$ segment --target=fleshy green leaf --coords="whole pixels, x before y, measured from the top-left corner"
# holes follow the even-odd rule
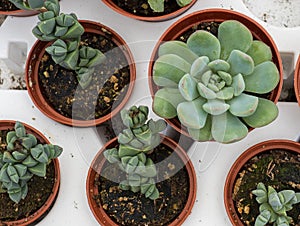
[[[224,87],[222,90],[216,93],[216,98],[222,100],[229,100],[233,98],[234,94],[234,88],[230,87]]]
[[[153,80],[155,84],[160,86],[177,87],[177,85],[182,77],[187,73],[189,73],[191,66],[191,64],[190,64],[182,58],[176,55],[172,54],[168,54],[160,57],[156,60],[154,65],[153,68]]]
[[[38,163],[38,164],[32,167],[28,168],[29,171],[33,174],[41,177],[45,177],[46,173],[46,163]]]
[[[44,21],[38,23],[36,27],[37,27],[42,34],[48,35],[52,33],[54,31],[56,24],[55,18],[51,18],[51,19]]]
[[[213,100],[209,100],[204,104],[203,105],[203,110],[208,113],[212,115],[218,115],[222,114],[227,111],[230,107],[230,105],[226,103],[222,100],[215,99]]]
[[[148,3],[153,11],[156,12],[163,12],[164,10],[164,1],[158,0],[148,0]]]
[[[230,71],[231,75],[236,75],[240,73],[243,75],[248,75],[252,73],[254,69],[254,63],[251,57],[243,52],[238,50],[233,50],[230,54],[228,59],[227,61],[230,65]]]
[[[191,64],[198,58],[198,56],[188,48],[187,44],[181,41],[173,40],[163,43],[159,48],[158,55],[159,56],[170,54],[174,54],[177,55],[185,60]]]
[[[209,32],[203,30],[199,30],[190,35],[190,36],[187,41],[187,44],[190,49],[199,56],[207,56],[210,60],[211,61],[218,59],[219,59],[220,55],[221,48],[219,40],[213,35]]]
[[[235,116],[228,112],[223,113],[223,114],[215,116],[212,117],[212,135],[214,139],[215,140],[222,143],[230,143],[235,142],[242,139],[247,136],[248,132],[248,128]]]
[[[234,20],[228,20],[221,23],[218,29],[218,38],[220,42],[221,46],[221,59],[225,59],[226,60],[232,51],[233,50],[240,50],[243,52],[247,52],[250,47],[252,43],[253,38],[251,33],[247,27],[238,21]]]
[[[31,148],[30,152],[33,158],[37,161],[41,163],[47,163],[49,160],[47,155],[44,151],[43,147],[40,143],[39,145],[35,146],[37,147]]]
[[[197,88],[197,83],[193,77],[189,74],[187,74],[183,76],[179,82],[178,87],[179,90],[181,94],[185,100],[190,101],[191,101],[199,97],[199,94]]]
[[[208,99],[213,99],[217,98],[217,94],[213,91],[200,82],[197,84],[197,88],[199,93],[203,98]]]
[[[119,157],[122,158],[125,156],[134,156],[141,152],[141,150],[139,149],[134,148],[126,145],[120,144],[119,149]]]
[[[276,87],[279,82],[279,72],[276,66],[273,62],[268,61],[260,64],[255,67],[253,73],[247,76],[244,76],[245,86],[245,91],[261,94],[267,93],[271,91]]]
[[[84,33],[84,29],[82,25],[77,21],[74,23],[75,24],[71,26],[66,34],[60,37],[62,39],[75,39],[79,37]]]
[[[247,53],[253,60],[255,65],[257,65],[266,61],[271,61],[272,59],[272,53],[270,47],[261,41],[255,40],[252,43],[252,44],[247,52]]]
[[[192,64],[190,71],[190,73],[194,78],[201,79],[202,75],[203,74],[210,69],[209,68],[207,65],[209,62],[209,58],[206,56],[200,56],[202,57],[198,57]]]
[[[223,60],[219,59],[212,61],[208,64],[208,67],[215,73],[219,71],[228,72],[230,68],[230,64],[227,62]]]
[[[183,7],[191,3],[193,1],[191,0],[176,0],[177,4],[181,7]]]
[[[203,142],[206,141],[212,140],[211,129],[212,122],[211,117],[212,116],[208,115],[204,127],[200,129],[196,129],[188,128],[188,132],[193,139],[199,141]]]
[[[207,112],[204,111],[202,107],[206,100],[202,98],[198,98],[194,100],[189,102],[183,102],[178,105],[177,109],[178,117],[181,123],[187,127],[197,129],[203,128],[205,124],[207,116]]]
[[[14,129],[16,133],[16,136],[19,138],[25,137],[26,135],[26,131],[24,126],[21,122],[17,121],[15,124]]]
[[[158,90],[155,94],[153,102],[153,111],[158,115],[163,118],[169,119],[177,116],[177,110],[176,110],[179,103],[184,102],[185,100],[182,96],[177,88],[163,88]]]
[[[240,117],[244,117],[252,115],[255,111],[258,105],[258,97],[249,95],[247,94],[241,94],[241,95],[234,98],[227,102],[230,104],[230,108],[229,111],[234,115]]]
[[[243,76],[240,74],[239,74],[233,77],[232,86],[234,89],[234,96],[239,96],[245,89],[245,85],[246,87]]]
[[[259,100],[257,108],[255,112],[251,115],[247,117],[244,117],[243,120],[250,126],[254,128],[265,126],[267,125],[276,119],[278,115],[278,109],[276,105],[271,101],[266,99],[260,98],[259,99]]]

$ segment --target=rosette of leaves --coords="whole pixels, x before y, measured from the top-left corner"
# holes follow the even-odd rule
[[[94,67],[104,62],[106,58],[104,54],[100,50],[85,46],[80,44],[81,36],[84,32],[84,28],[79,22],[76,15],[74,13],[68,14],[60,13],[60,6],[58,0],[46,0],[40,9],[41,13],[38,16],[39,21],[32,31],[37,38],[42,41],[53,41],[52,45],[46,48],[46,52],[50,54],[54,62],[65,68],[76,72],[79,84],[83,89],[87,87],[92,80],[92,76],[94,71]],[[18,2],[18,0],[9,0],[13,3]]]
[[[159,132],[165,130],[166,124],[163,120],[153,121],[152,119],[148,120],[148,113],[149,111],[147,106],[140,106],[138,107],[134,106],[127,110],[121,110],[121,116],[122,120],[127,129],[125,129],[119,134],[118,139],[119,147],[106,150],[104,153],[105,158],[112,164],[118,164],[121,170],[125,172],[127,176],[125,180],[120,183],[120,188],[124,190],[130,190],[134,192],[139,192],[139,191],[147,197],[153,200],[159,198],[159,192],[157,188],[153,177],[155,177],[157,173],[156,167],[151,158],[147,157],[160,142],[160,137]]]
[[[256,200],[260,205],[259,209],[260,213],[257,217],[255,222],[255,226],[263,226],[269,223],[273,223],[274,226],[288,226],[291,222],[292,219],[286,213],[294,207],[291,206],[300,202],[300,193],[296,193],[292,190],[284,190],[277,192],[274,188],[270,186],[266,187],[263,183],[258,183],[257,189],[251,192],[256,196]]]
[[[17,203],[21,200],[25,198],[28,192],[28,187],[27,182],[35,175],[41,177],[45,177],[46,173],[46,168],[52,159],[57,158],[62,153],[62,149],[60,146],[49,144],[38,144],[37,138],[31,134],[27,134],[24,125],[19,122],[15,122],[14,131],[8,132],[6,138],[6,149],[4,152],[0,152],[0,190],[3,192],[7,192],[11,200]]]
[[[155,12],[164,12],[164,4],[165,0],[148,0],[148,3],[151,9]],[[191,0],[176,0],[176,4],[177,2],[178,6],[183,7],[191,3],[193,1]]]
[[[234,142],[243,138],[247,135],[249,127],[255,128],[264,126],[275,120],[278,114],[278,107],[271,101],[264,98],[262,94],[268,94],[278,85],[280,78],[278,69],[272,61],[272,51],[265,43],[253,39],[251,32],[240,22],[233,20],[223,21],[219,26],[217,37],[207,31],[199,30],[190,35],[187,42],[177,41],[168,41],[159,46],[158,57],[153,66],[153,82],[161,88],[155,93],[153,109],[156,114],[164,118],[171,119],[177,116],[182,125],[186,126],[189,133],[195,140],[202,141],[215,140],[222,143]]]

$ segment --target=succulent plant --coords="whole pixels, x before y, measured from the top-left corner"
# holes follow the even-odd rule
[[[273,90],[279,82],[279,72],[276,66],[272,61],[272,52],[266,44],[258,40],[254,40],[251,33],[246,26],[236,20],[227,20],[219,24],[217,37],[207,31],[199,30],[190,35],[186,42],[174,40],[163,43],[159,48],[158,57],[153,66],[153,82],[161,88],[154,95],[153,111],[158,115],[164,118],[171,119],[177,116],[182,125],[186,126],[189,133],[195,140],[201,141],[214,140],[224,143],[234,142],[243,138],[248,134],[248,127],[256,128],[264,126],[272,122],[278,116],[278,107],[271,101],[258,96],[262,94],[266,94]]]
[[[18,8],[20,9],[29,10],[40,9],[44,4],[45,0],[8,0],[12,3]]]
[[[6,136],[6,149],[4,152],[0,152],[0,190],[9,194],[10,199],[17,203],[21,200],[25,198],[28,192],[28,187],[27,182],[35,175],[41,177],[45,177],[46,173],[46,168],[52,159],[57,158],[62,153],[62,149],[60,146],[49,144],[39,144],[36,137],[31,134],[27,134],[24,125],[19,122],[15,122],[14,131],[9,131]]]
[[[300,193],[296,193],[292,190],[283,190],[277,193],[273,187],[269,186],[267,190],[266,186],[261,182],[257,184],[257,189],[251,192],[255,195],[257,201],[260,205],[259,209],[260,213],[257,217],[255,222],[255,226],[263,226],[269,223],[273,223],[274,226],[288,226],[291,222],[291,217],[287,216],[287,212],[293,208],[292,205],[300,203]]]
[[[122,120],[127,129],[125,129],[119,134],[118,139],[119,147],[106,150],[104,153],[105,158],[112,164],[118,164],[121,170],[125,172],[127,176],[125,180],[120,183],[120,188],[124,190],[130,190],[137,193],[139,191],[147,197],[154,200],[159,197],[159,192],[155,184],[153,177],[155,177],[157,173],[156,168],[151,158],[147,157],[160,142],[160,137],[159,132],[165,130],[166,124],[163,120],[153,121],[152,119],[148,120],[148,114],[149,110],[147,106],[140,106],[138,107],[134,106],[127,110],[121,110],[121,116]]]
[[[53,41],[52,45],[46,48],[46,52],[50,54],[54,62],[67,69],[76,71],[77,79],[80,85],[84,90],[91,82],[95,66],[104,62],[106,58],[104,54],[100,50],[80,45],[80,40],[81,36],[84,32],[84,29],[78,20],[76,15],[74,13],[68,14],[60,13],[60,6],[58,0],[45,0],[40,8],[41,13],[37,16],[40,21],[32,30],[33,34],[41,41]],[[14,3],[19,2],[20,1],[14,0],[9,0]]]
[[[165,0],[148,0],[148,4],[149,4],[151,9],[155,12],[164,12],[164,4]],[[191,3],[193,1],[191,0],[176,0],[176,3],[181,7],[183,7]]]

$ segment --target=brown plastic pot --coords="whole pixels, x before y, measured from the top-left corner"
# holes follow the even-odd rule
[[[35,224],[43,219],[49,212],[53,206],[55,202],[58,195],[60,184],[60,172],[59,161],[56,157],[53,161],[55,170],[55,181],[52,190],[52,192],[42,207],[32,214],[26,218],[17,220],[15,221],[4,221],[4,222],[0,220],[0,225],[15,226],[22,226],[31,225]],[[45,143],[50,144],[49,140],[39,131],[31,126],[27,124],[22,122],[26,130],[26,132],[30,133],[36,136],[36,137],[41,143]],[[17,121],[9,120],[0,120],[0,130],[2,130],[13,129],[16,122]]]
[[[39,13],[38,11],[31,10],[27,10],[17,9],[19,10],[7,11],[0,11],[0,15],[11,16],[15,16],[22,17],[31,16],[35,15]]]
[[[164,32],[155,46],[149,63],[148,74],[148,80],[150,92],[153,99],[154,95],[159,88],[154,82],[152,77],[153,73],[153,66],[155,61],[158,57],[158,51],[159,47],[163,42],[177,39],[179,37],[188,30],[199,23],[215,21],[220,23],[227,20],[236,20],[240,22],[246,26],[252,33],[254,39],[261,40],[271,48],[272,53],[273,57],[272,59],[278,69],[280,76],[280,80],[276,88],[272,91],[270,96],[270,100],[277,104],[281,92],[283,81],[283,70],[281,58],[279,52],[275,43],[269,33],[258,23],[256,21],[245,15],[231,10],[221,9],[206,9],[208,10],[203,10],[192,13],[180,19],[174,23]],[[177,118],[172,119],[164,119],[177,131],[189,137],[191,136],[188,133],[186,128],[181,124]],[[253,129],[250,127],[249,131]]]
[[[226,211],[229,218],[231,222],[234,226],[242,226],[244,225],[240,219],[239,220],[238,214],[233,201],[232,196],[235,182],[241,169],[242,169],[245,163],[255,156],[264,152],[267,152],[273,149],[283,149],[293,153],[300,154],[300,144],[294,141],[288,140],[275,139],[273,140],[268,140],[257,144],[249,148],[239,156],[230,169],[225,182],[224,191],[224,202]]]
[[[99,23],[91,21],[84,20],[80,20],[80,22],[83,26],[86,32],[104,35],[105,32],[109,32],[112,36],[112,40],[116,43],[116,45],[120,46],[128,62],[130,70],[130,81],[127,88],[127,91],[119,105],[114,108],[111,113],[99,118],[92,120],[77,120],[70,118],[64,116],[55,111],[47,102],[41,92],[38,81],[38,71],[40,62],[42,57],[45,52],[45,48],[51,44],[51,42],[43,42],[39,40],[35,42],[29,53],[26,64],[25,71],[25,77],[27,89],[30,96],[32,100],[39,110],[43,113],[48,117],[56,121],[66,125],[82,127],[93,126],[98,125],[108,120],[117,114],[121,110],[128,100],[132,92],[134,85],[136,77],[136,70],[134,60],[131,52],[125,41],[118,34],[108,27]]]
[[[294,89],[297,101],[299,106],[300,106],[300,54],[298,57],[298,61],[297,61],[295,70],[294,75]]]
[[[184,7],[183,7],[176,11],[168,14],[152,17],[140,16],[130,13],[124,10],[118,6],[111,0],[102,0],[106,5],[118,13],[128,17],[134,19],[151,22],[156,22],[169,20],[176,17],[180,15],[189,9],[197,0],[192,0],[192,2],[188,5]]]
[[[116,137],[105,144],[97,154],[92,162],[88,172],[86,184],[86,192],[89,206],[94,216],[99,223],[104,226],[118,226],[106,213],[102,207],[97,204],[94,198],[95,196],[99,195],[98,187],[94,185],[96,175],[100,173],[103,166],[106,160],[104,156],[103,157],[103,152],[107,149],[114,147],[118,144]],[[162,136],[162,143],[173,149],[178,156],[185,164],[186,169],[188,173],[189,179],[189,193],[187,201],[185,207],[181,213],[174,221],[169,224],[169,226],[176,226],[181,225],[190,214],[194,204],[196,196],[197,186],[196,176],[193,165],[185,151],[175,142],[171,139],[165,136]]]

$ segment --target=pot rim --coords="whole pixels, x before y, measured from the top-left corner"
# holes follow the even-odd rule
[[[95,193],[98,194],[98,189],[94,185],[94,180],[97,172],[100,172],[103,165],[106,160],[103,156],[103,152],[112,145],[117,143],[117,136],[104,145],[97,153],[89,167],[88,173],[86,181],[86,193],[88,201],[89,207],[98,223],[102,224],[106,226],[118,226],[114,221],[113,222],[103,209],[102,206],[99,207],[93,198]],[[184,208],[180,214],[174,221],[169,224],[171,226],[181,225],[191,213],[196,198],[197,186],[197,180],[195,171],[192,163],[190,159],[187,154],[182,147],[170,138],[164,135],[161,135],[162,139],[162,143],[166,144],[168,146],[172,147],[178,156],[185,164],[186,169],[188,173],[189,179],[189,193],[186,204]]]
[[[299,54],[294,74],[294,89],[296,98],[299,106],[300,106],[300,54]]]
[[[133,19],[149,22],[159,22],[169,20],[174,18],[182,14],[189,9],[195,4],[197,0],[191,0],[193,1],[189,4],[171,13],[165,14],[165,15],[149,17],[136,15],[128,12],[124,10],[118,6],[113,2],[110,0],[102,0],[106,5],[114,11],[122,15]]]
[[[0,15],[9,16],[14,16],[23,17],[32,16],[38,14],[39,12],[35,10],[28,10],[19,9],[15,10],[7,11],[0,10]]]
[[[300,144],[294,141],[285,139],[273,139],[271,140],[267,140],[254,145],[245,150],[235,161],[231,167],[228,173],[225,181],[224,190],[224,203],[227,214],[230,220],[233,225],[243,226],[244,225],[239,218],[237,213],[235,209],[235,206],[232,199],[232,193],[234,186],[235,180],[240,170],[241,170],[245,163],[255,156],[264,152],[267,152],[273,149],[283,149],[289,152],[293,152],[300,155]]]
[[[166,29],[157,42],[152,52],[148,68],[148,82],[151,96],[153,101],[155,92],[158,90],[158,86],[153,82],[152,75],[153,67],[154,63],[157,58],[158,49],[162,42],[166,41],[173,40],[195,25],[201,22],[205,22],[212,21],[221,22],[227,20],[236,20],[244,24],[252,33],[253,37],[264,42],[268,44],[272,51],[273,57],[272,59],[277,67],[279,72],[280,78],[279,82],[277,86],[271,93],[270,99],[276,104],[279,99],[283,83],[283,70],[282,61],[280,56],[279,51],[271,35],[267,32],[265,28],[253,19],[246,15],[242,13],[233,10],[216,8],[210,8],[212,9],[207,9],[196,11],[183,17],[175,22]],[[171,119],[165,119],[176,131],[190,137],[185,126],[181,125],[181,124],[177,118]],[[253,128],[249,128],[249,132],[253,130]]]
[[[29,225],[37,222],[44,218],[48,213],[52,207],[54,205],[58,195],[59,191],[61,177],[60,172],[60,164],[58,158],[53,159],[53,160],[55,172],[55,179],[51,194],[49,196],[44,204],[35,212],[29,216],[25,218],[13,221],[0,221],[0,224],[3,223],[6,225],[16,225],[14,226],[20,225],[18,226],[25,225]],[[38,139],[50,145],[50,141],[37,129],[24,122],[21,122],[24,126],[27,131],[37,136]],[[0,120],[0,128],[13,128],[16,121],[14,120]],[[0,129],[1,130],[6,130],[4,129]]]
[[[27,58],[25,70],[25,79],[27,88],[29,95],[37,108],[45,115],[50,118],[65,125],[81,127],[86,127],[98,125],[110,119],[118,113],[124,106],[127,102],[133,90],[136,78],[136,68],[133,56],[129,47],[123,38],[112,29],[98,22],[91,21],[87,20],[78,20],[84,27],[86,32],[104,33],[103,30],[105,30],[112,34],[112,39],[117,45],[122,47],[122,50],[127,60],[130,71],[130,81],[126,88],[126,93],[124,92],[121,102],[109,113],[102,117],[96,119],[86,120],[79,120],[66,117],[62,115],[57,112],[48,104],[46,100],[41,93],[37,79],[38,75],[32,71],[38,70],[39,63],[35,63],[31,60],[39,57],[35,55],[42,56],[45,51],[44,47],[51,44],[51,42],[43,42],[39,40],[36,41],[31,49]],[[42,50],[36,54],[36,48],[41,48]],[[87,28],[84,26],[90,26]]]

